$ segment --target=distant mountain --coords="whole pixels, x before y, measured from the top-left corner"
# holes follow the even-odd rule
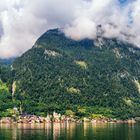
[[[15,59],[16,58],[11,58],[7,59],[0,59],[0,64],[3,65],[8,65],[12,64]]]
[[[11,66],[13,62],[15,59],[16,58],[11,58],[7,59],[0,59],[0,80],[3,80],[1,81],[11,84],[8,82],[11,81],[12,83],[12,71]],[[8,86],[12,87],[10,85]]]
[[[100,115],[108,117],[121,118],[125,119],[131,117],[140,116],[140,50],[131,44],[115,39],[108,39],[100,37],[95,40],[86,39],[77,41],[68,38],[58,29],[54,29],[46,32],[40,37],[32,48],[20,57],[15,60],[13,64],[14,79],[14,83],[16,83],[16,91],[14,94],[15,100],[19,101],[19,106],[22,106],[23,111],[32,114],[46,114],[50,112],[56,111],[61,113],[65,113],[69,110],[77,116],[91,116],[94,114]]]

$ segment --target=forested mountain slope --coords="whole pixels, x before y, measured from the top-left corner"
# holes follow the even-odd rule
[[[134,46],[125,42],[115,39],[111,39],[99,38],[95,40],[83,39],[85,40],[77,41],[68,38],[58,29],[48,31],[40,37],[32,48],[20,57],[16,59],[12,66],[13,68],[14,78],[13,80],[16,84],[16,90],[14,94],[15,99],[20,102],[24,112],[35,114],[46,114],[53,111],[64,113],[68,110],[70,110],[78,116],[89,116],[93,114],[100,114],[107,117],[124,118],[128,118],[136,116],[140,116],[140,50]]]
[[[11,90],[12,88],[12,83],[14,75],[12,75],[12,72],[11,67],[9,62],[11,61],[7,60],[2,60],[1,58],[0,63],[0,117],[4,117],[11,116],[11,111],[14,106],[12,98]]]

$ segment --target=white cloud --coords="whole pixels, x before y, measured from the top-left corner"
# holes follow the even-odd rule
[[[0,57],[5,58],[11,57],[18,56],[20,55],[33,46],[34,43],[40,35],[50,28],[56,27],[60,27],[62,28],[72,20],[73,20],[74,16],[73,16],[75,11],[74,9],[78,6],[81,1],[82,0],[77,0],[75,3],[75,0],[67,1],[69,0],[29,0],[31,1],[25,0],[1,0],[0,3],[0,34],[2,34],[2,36],[0,42]]]
[[[34,43],[41,34],[50,28],[57,27],[64,28],[66,35],[71,37],[75,39],[90,38],[96,38],[96,29],[97,25],[101,24],[104,31],[105,31],[104,36],[109,38],[114,37],[123,38],[125,39],[124,35],[129,35],[129,41],[130,41],[139,46],[140,46],[140,23],[139,25],[140,17],[140,0],[131,1],[123,5],[119,4],[118,0],[58,0],[0,0],[0,38],[1,36],[0,43],[0,57],[5,58],[12,57],[20,55],[33,46]]]
[[[65,33],[67,36],[77,40],[87,38],[91,38],[91,39],[96,37],[96,25],[93,21],[88,18],[84,17],[80,17],[76,19],[72,25],[65,29]]]

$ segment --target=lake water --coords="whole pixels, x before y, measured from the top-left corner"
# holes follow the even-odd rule
[[[22,124],[12,125],[0,124],[0,140],[140,140],[140,124],[98,124],[86,123],[78,124],[74,123],[62,124],[57,123],[53,124],[36,124],[28,125]]]

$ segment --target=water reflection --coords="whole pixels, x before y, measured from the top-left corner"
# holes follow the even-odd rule
[[[5,124],[0,124],[0,140],[139,140],[140,136],[139,129],[140,131],[140,124],[105,124],[85,123],[80,124],[74,123],[48,123],[46,124],[11,124],[13,125]]]

